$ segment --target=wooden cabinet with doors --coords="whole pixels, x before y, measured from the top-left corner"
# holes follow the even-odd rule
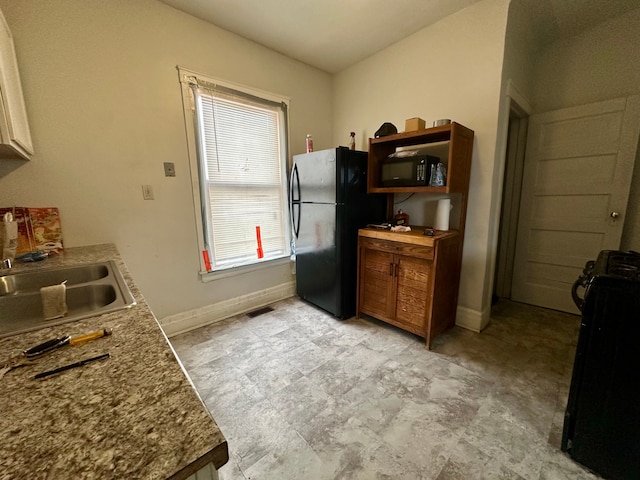
[[[454,325],[457,302],[458,276],[455,272],[460,236],[457,231],[440,232],[434,237],[424,236],[420,227],[409,232],[399,233],[369,228],[359,230],[358,253],[358,284],[357,315],[367,314],[425,338],[427,347],[430,348],[434,336]]]

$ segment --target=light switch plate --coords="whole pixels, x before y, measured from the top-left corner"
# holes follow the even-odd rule
[[[174,177],[176,176],[175,171],[175,167],[173,162],[164,162],[164,168],[165,176],[170,177]]]

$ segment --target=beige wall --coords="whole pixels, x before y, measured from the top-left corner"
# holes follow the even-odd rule
[[[491,211],[491,201],[497,131],[498,112],[508,0],[484,0],[448,17],[335,76],[334,89],[334,139],[336,143],[344,143],[350,130],[356,131],[357,149],[368,149],[367,141],[384,121],[390,121],[403,132],[405,119],[418,116],[426,120],[428,126],[438,118],[449,118],[470,128],[475,131],[474,149],[466,226],[459,305],[471,313],[479,328],[480,317],[489,307],[484,297]],[[432,224],[430,209],[424,206],[429,202],[429,195],[416,195],[401,207],[409,213],[413,224]]]
[[[604,23],[580,35],[556,42],[540,56],[535,68],[535,84],[533,101],[536,112],[541,112],[636,94],[640,94],[640,8]],[[621,249],[640,250],[640,153],[636,158],[636,168],[634,173],[621,243]]]
[[[140,289],[159,318],[211,304],[292,281],[288,265],[208,283],[200,282],[195,225],[182,105],[176,64],[222,79],[287,96],[291,99],[291,154],[303,152],[305,133],[313,132],[317,148],[331,147],[331,76],[224,31],[153,0],[20,0],[0,0],[0,5],[14,36],[36,154],[30,162],[0,161],[0,205],[57,206],[60,210],[66,247],[114,242],[124,257]],[[150,184],[154,187],[155,201],[142,200],[141,184]],[[164,177],[163,162],[175,162],[177,177]]]

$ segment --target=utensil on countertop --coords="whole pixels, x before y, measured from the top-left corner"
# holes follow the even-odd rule
[[[83,366],[89,363],[109,358],[111,354],[105,353],[100,355],[62,366],[55,369],[39,373],[34,376],[34,379],[38,379],[47,377],[67,370]]]
[[[12,363],[8,363],[4,365],[0,368],[0,381],[4,376],[5,374],[12,370],[17,368],[35,363],[33,360],[23,359],[22,360],[16,361]]]
[[[107,327],[96,331],[85,334],[55,338],[47,341],[11,356],[0,366],[0,379],[8,372],[16,368],[27,365],[33,364],[33,359],[66,345],[80,345],[89,341],[108,336],[112,334],[112,329]]]
[[[24,351],[23,353],[25,357],[32,358],[42,355],[55,349],[67,345],[79,345],[89,341],[111,335],[113,331],[109,328],[105,328],[85,334],[55,338],[42,343]]]
[[[49,253],[47,251],[39,250],[38,251],[25,253],[17,257],[16,256],[16,260],[22,262],[34,262],[43,260],[48,257]]]

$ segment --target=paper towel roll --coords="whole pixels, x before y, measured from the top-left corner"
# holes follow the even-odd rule
[[[440,199],[438,201],[435,218],[434,225],[435,230],[449,230],[449,224],[450,212],[452,208],[451,199]]]

